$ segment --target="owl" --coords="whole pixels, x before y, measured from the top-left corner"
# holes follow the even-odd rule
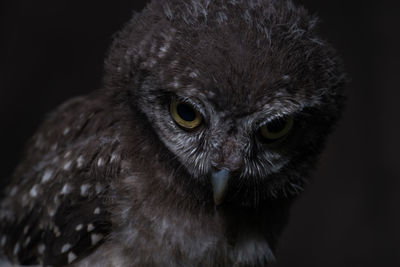
[[[2,264],[58,266],[266,266],[275,260],[274,253],[282,230],[287,222],[290,206],[303,189],[329,134],[340,116],[344,100],[344,86],[346,81],[341,62],[329,44],[319,38],[316,32],[317,19],[288,0],[154,0],[140,13],[136,14],[116,36],[105,62],[104,76],[101,88],[88,95],[69,100],[48,116],[28,144],[25,155],[4,192],[0,207],[0,243]]]

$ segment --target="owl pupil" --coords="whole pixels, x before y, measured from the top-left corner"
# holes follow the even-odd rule
[[[281,131],[285,128],[287,121],[284,119],[277,119],[271,122],[267,125],[269,131],[273,133],[277,133]]]
[[[177,112],[178,114],[183,120],[188,121],[194,121],[196,117],[195,110],[194,112],[193,108],[186,104],[179,104],[177,107]]]

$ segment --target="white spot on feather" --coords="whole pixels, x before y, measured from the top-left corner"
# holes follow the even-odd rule
[[[49,208],[48,209],[48,213],[50,217],[53,217],[55,215],[56,211],[55,209]]]
[[[61,196],[59,194],[55,194],[53,200],[54,204],[55,203],[58,207],[60,202],[59,196]]]
[[[61,253],[65,253],[70,250],[71,246],[72,248],[71,244],[67,243],[63,245],[61,249]]]
[[[101,210],[99,207],[96,207],[93,213],[96,214],[100,214]]]
[[[63,167],[64,170],[69,170],[71,166],[72,162],[70,161],[69,161],[65,163]]]
[[[98,167],[99,167],[103,166],[104,162],[102,158],[100,157],[97,162]]]
[[[8,237],[4,236],[1,238],[1,246],[4,246],[6,244],[7,238]]]
[[[72,188],[67,182],[63,187],[60,193],[64,195],[66,195],[70,193],[71,193]]]
[[[50,170],[48,170],[43,174],[42,178],[41,183],[45,183],[49,181],[52,177],[53,172]]]
[[[25,241],[24,244],[25,247],[30,243],[31,239],[32,238],[28,236]]]
[[[76,161],[77,161],[77,167],[80,168],[83,166],[84,160],[83,156],[79,156]]]
[[[193,78],[197,78],[199,76],[198,73],[197,73],[193,71],[194,72],[189,73],[189,77]]]
[[[58,226],[55,226],[53,230],[53,232],[57,238],[58,237],[62,234],[61,233],[59,229]]]
[[[44,244],[40,244],[38,247],[38,250],[39,254],[43,255],[42,254],[44,253],[45,249],[46,248]]]
[[[168,51],[170,47],[170,43],[168,40],[159,50],[159,52],[158,57],[161,58],[165,57],[165,56]]]
[[[13,186],[11,189],[10,194],[10,196],[14,196],[17,192],[18,191],[18,187],[17,186]]]
[[[92,234],[91,237],[91,242],[93,246],[97,244],[97,243],[103,239],[103,235],[99,234]]]
[[[77,256],[72,252],[69,252],[68,255],[68,264],[72,263],[76,258],[77,260]]]
[[[114,152],[111,157],[110,162],[111,163],[115,161],[116,161],[117,157],[117,156]]]
[[[14,247],[13,252],[14,255],[17,255],[18,254],[20,249],[20,245],[19,242],[17,242]]]
[[[31,189],[29,193],[31,197],[35,198],[36,196],[37,198],[38,192],[38,185],[34,185]]]
[[[90,223],[89,225],[88,223],[87,230],[89,232],[90,232],[94,230],[95,229],[94,225]]]
[[[69,158],[71,154],[71,151],[67,151],[64,156],[64,158]]]
[[[63,132],[63,135],[67,135],[70,131],[70,128],[68,127],[66,127]]]
[[[87,184],[83,184],[80,188],[80,192],[81,196],[85,197],[86,196],[88,195],[88,190],[90,186],[90,185]]]
[[[78,231],[82,230],[83,226],[83,224],[78,224],[75,228],[76,231]]]

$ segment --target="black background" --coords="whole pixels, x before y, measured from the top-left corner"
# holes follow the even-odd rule
[[[279,267],[288,266],[326,267],[351,266],[400,266],[400,196],[399,192],[400,164],[399,150],[400,122],[400,97],[398,82],[400,36],[400,2],[391,0],[370,1],[352,0],[296,0],[321,17],[321,34],[332,43],[343,57],[353,82],[348,86],[348,102],[346,110],[337,130],[331,137],[312,182],[293,208],[290,222],[282,237],[277,255]],[[32,134],[46,114],[68,98],[89,92],[97,88],[101,80],[103,59],[114,34],[130,17],[133,9],[140,10],[146,1],[121,0],[92,2],[54,1],[2,0],[0,4],[0,146],[1,185],[6,182],[21,156],[24,143]]]

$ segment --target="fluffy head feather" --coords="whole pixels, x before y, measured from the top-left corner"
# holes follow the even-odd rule
[[[291,1],[260,0],[248,1],[207,1],[173,1],[154,1],[139,15],[135,16],[117,37],[107,61],[105,83],[113,96],[126,101],[138,111],[143,113],[162,142],[192,177],[191,185],[199,186],[208,183],[207,176],[214,163],[226,169],[234,161],[243,162],[232,187],[231,195],[241,196],[239,202],[254,205],[266,198],[295,194],[301,191],[304,180],[324,142],[326,136],[339,115],[343,99],[342,87],[345,80],[339,61],[331,47],[317,36],[315,29],[317,19],[307,13],[305,9],[294,6]],[[295,115],[295,128],[290,138],[279,148],[271,148],[257,142],[254,134],[260,124],[284,115]],[[173,97],[185,98],[205,115],[205,128],[195,133],[187,133],[175,125],[166,107]]]

